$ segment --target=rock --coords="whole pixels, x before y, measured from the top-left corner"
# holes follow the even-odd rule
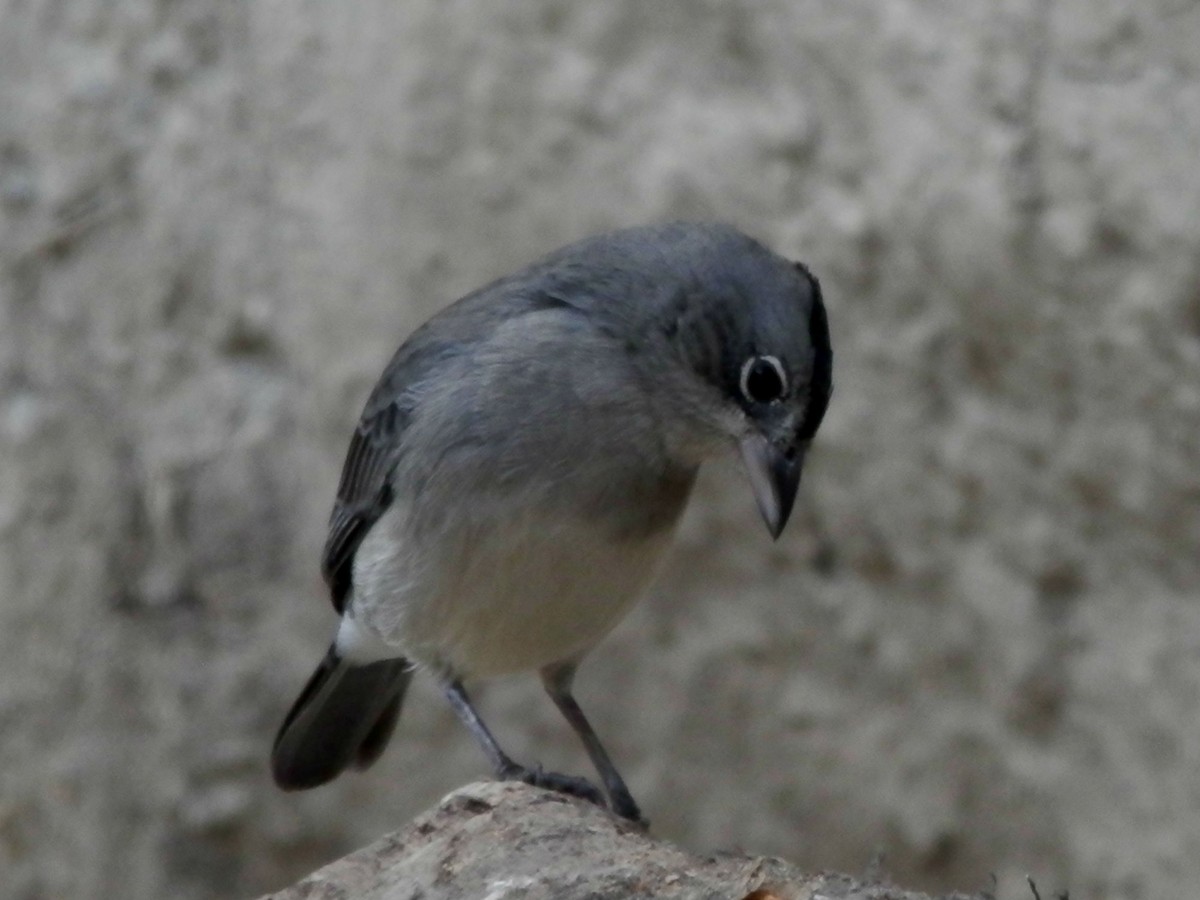
[[[406,827],[325,867],[287,889],[265,896],[261,900],[395,900],[453,898],[544,900],[621,900],[712,897],[734,900],[932,900],[925,895],[906,892],[884,884],[866,884],[844,875],[808,875],[780,859],[734,853],[690,854],[586,802],[520,783],[475,783],[458,789]],[[972,900],[960,893],[944,900]]]

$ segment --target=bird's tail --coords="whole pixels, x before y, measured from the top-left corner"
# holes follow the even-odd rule
[[[398,721],[404,694],[411,677],[411,668],[405,659],[386,660],[365,665],[354,665],[340,658],[333,645],[289,711],[275,739],[271,756],[272,775],[283,790],[298,790],[316,787],[331,780],[349,767],[361,769],[370,766],[383,751]]]

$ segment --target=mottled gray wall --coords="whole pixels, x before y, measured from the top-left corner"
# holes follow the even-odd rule
[[[317,573],[317,555],[345,441],[370,383],[400,338],[427,314],[467,290],[575,236],[620,225],[679,217],[727,218],[813,266],[825,282],[837,349],[836,394],[787,537],[771,545],[733,462],[707,473],[672,561],[654,592],[582,671],[579,691],[659,831],[697,849],[739,846],[817,868],[861,869],[881,849],[894,876],[915,886],[983,887],[996,872],[1004,896],[1021,896],[1024,871],[1078,899],[1187,896],[1200,877],[1200,6],[1193,0],[814,0],[594,2],[6,0],[0,8],[0,893],[7,897],[229,898],[275,887],[402,822],[447,790],[485,772],[480,755],[426,683],[413,693],[397,744],[372,772],[303,797],[276,793],[264,768],[271,731],[322,649],[333,621]],[[484,707],[514,753],[581,770],[584,757],[530,678],[484,690]]]

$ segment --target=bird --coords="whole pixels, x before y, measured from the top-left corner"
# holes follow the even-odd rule
[[[413,673],[429,673],[480,746],[497,779],[520,781],[589,800],[632,822],[645,824],[640,807],[572,694],[576,668],[647,588],[665,554],[703,462],[737,450],[767,532],[777,540],[790,518],[806,457],[831,397],[833,352],[820,282],[805,264],[786,260],[732,225],[715,222],[676,222],[626,228],[580,240],[463,297],[430,318],[401,344],[369,395],[346,454],[322,556],[322,573],[339,620],[331,646],[285,717],[271,749],[273,780],[284,790],[309,789],[377,761],[395,730]],[[586,778],[521,765],[504,751],[467,693],[464,683],[519,672],[538,673],[546,692],[581,740],[604,790]]]

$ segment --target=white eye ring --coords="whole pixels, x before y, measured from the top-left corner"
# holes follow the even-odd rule
[[[752,357],[746,361],[742,368],[740,378],[740,389],[744,398],[754,403],[768,403],[780,399],[787,391],[787,378],[786,373],[779,359],[773,356],[765,355]],[[763,386],[760,380],[768,374],[763,364],[771,369],[778,382],[777,390],[772,391],[770,396],[757,396]]]

